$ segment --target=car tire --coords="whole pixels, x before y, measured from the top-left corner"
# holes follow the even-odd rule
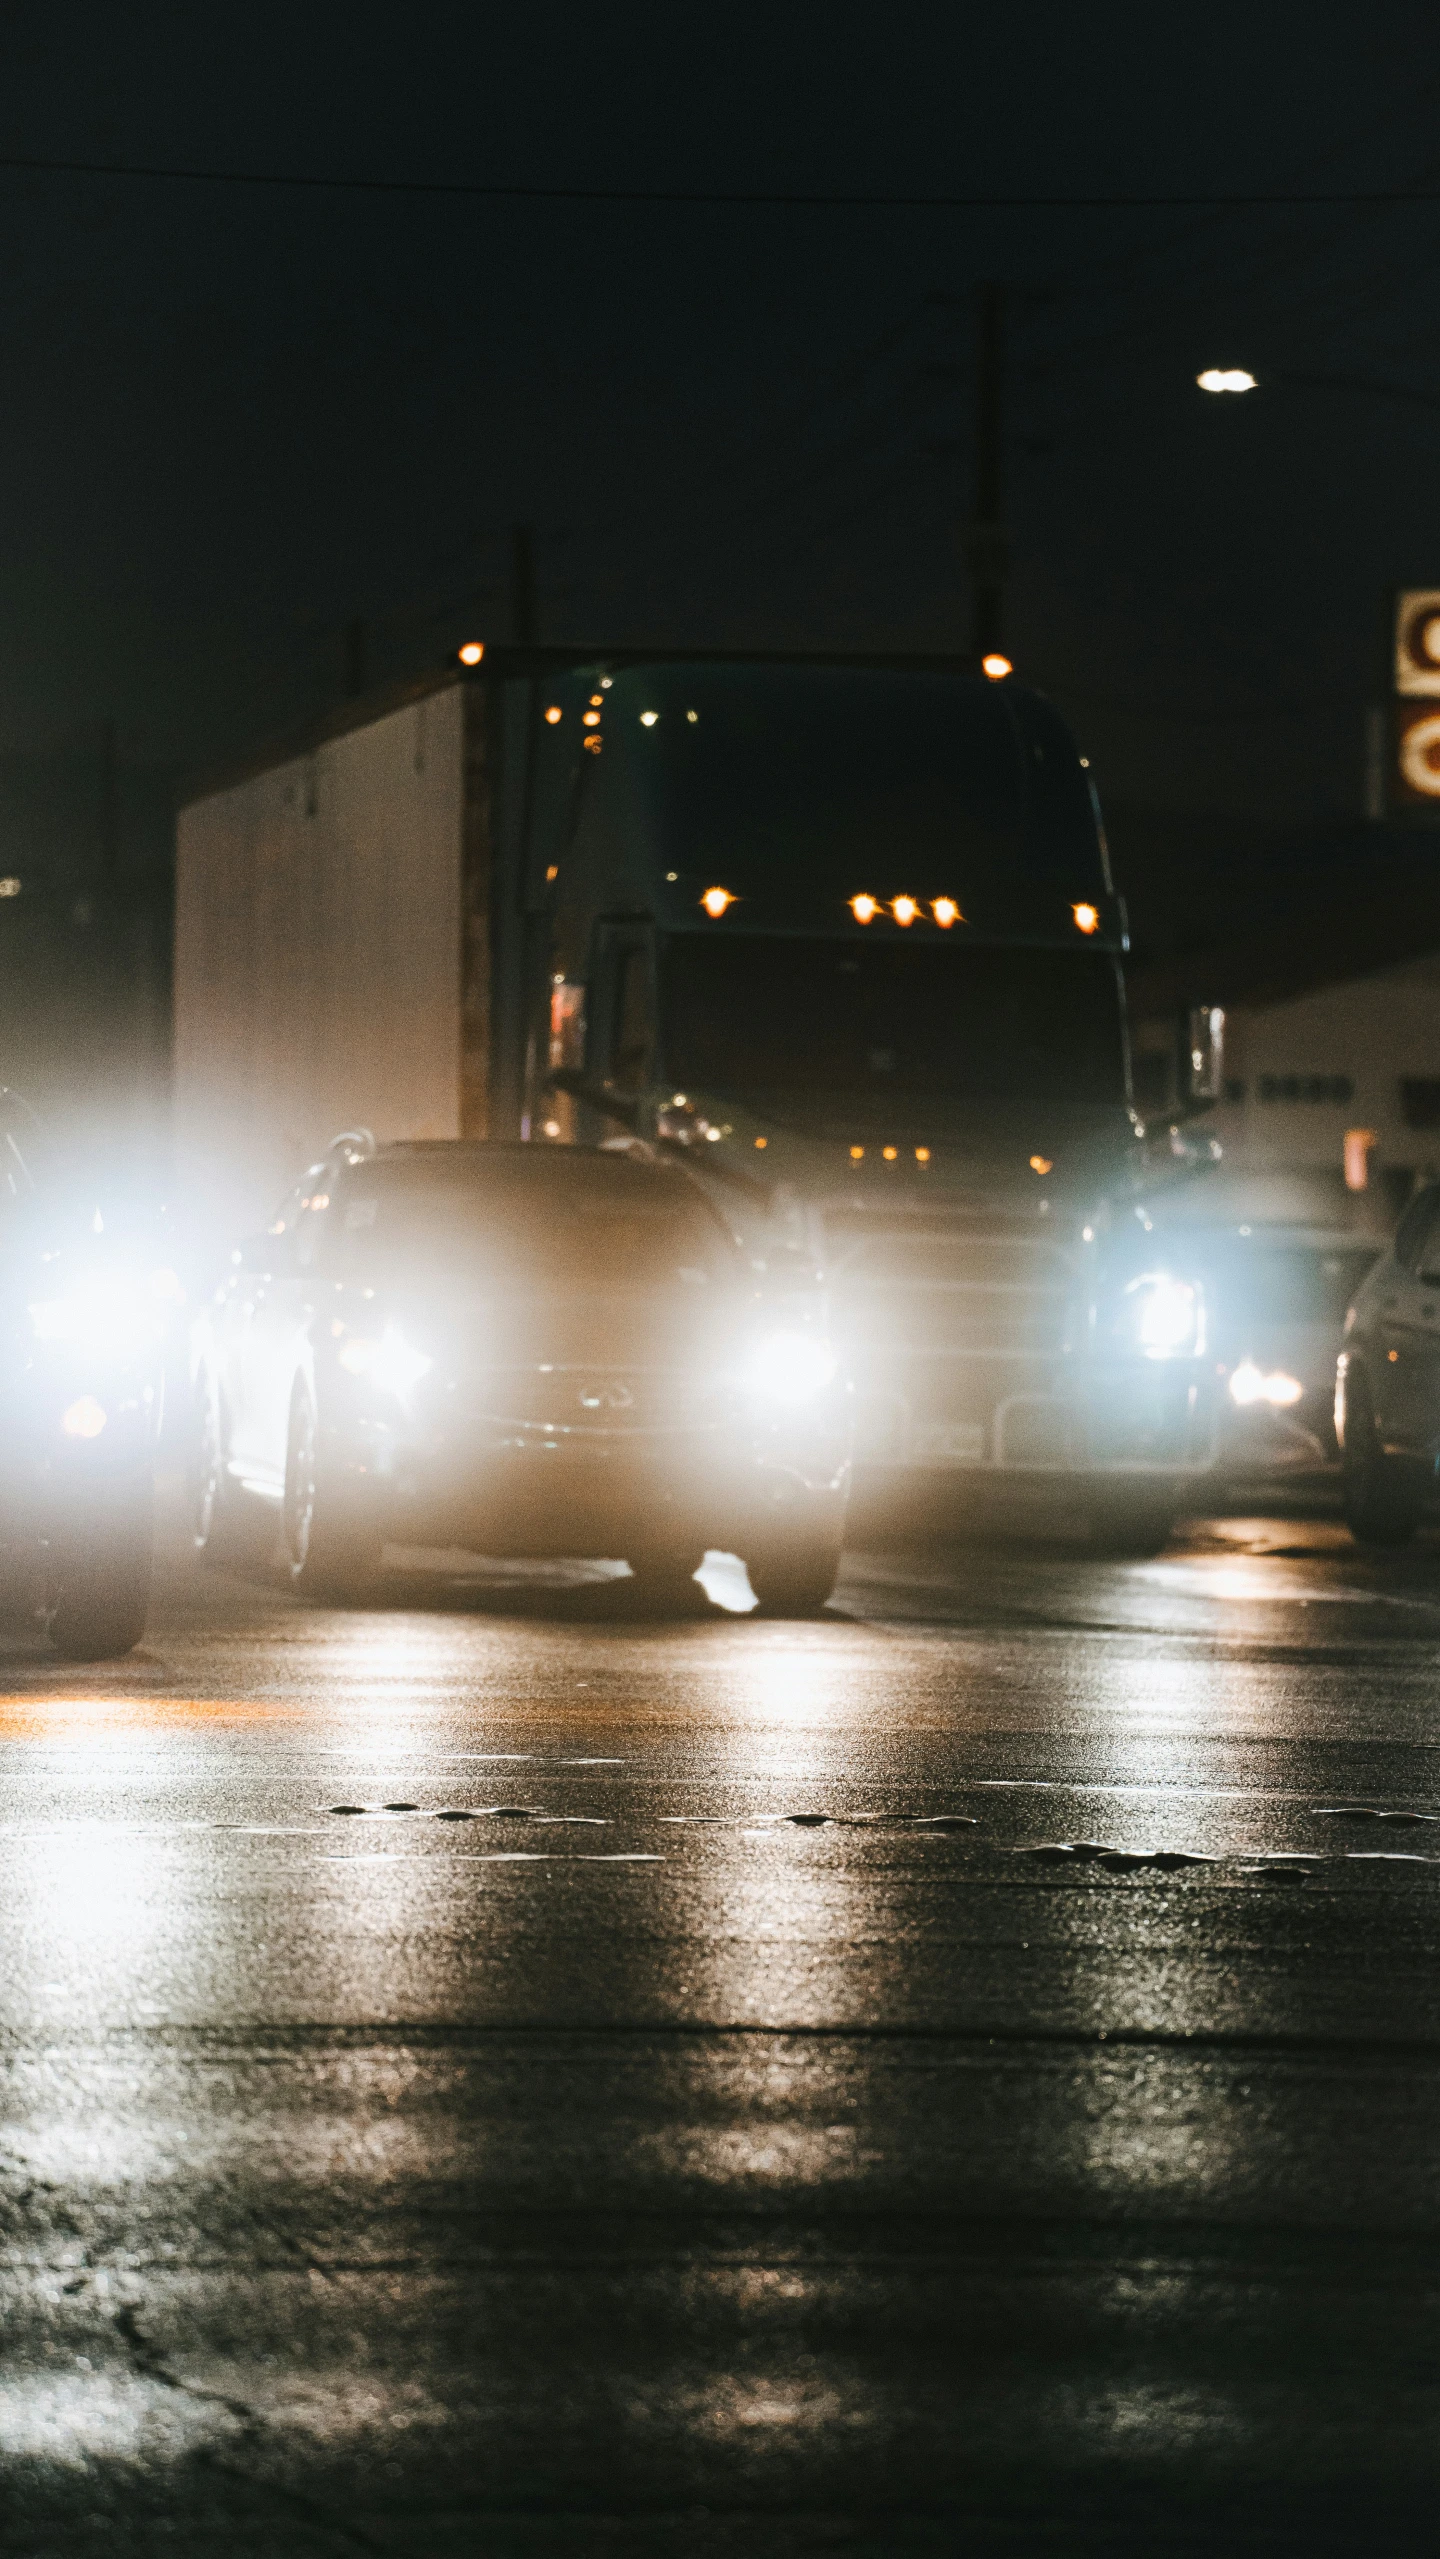
[[[704,1554],[697,1548],[673,1549],[640,1549],[627,1558],[636,1596],[648,1611],[678,1616],[693,1613],[704,1603],[705,1596],[695,1578]]]
[[[196,1382],[190,1492],[193,1545],[207,1563],[221,1568],[255,1569],[268,1562],[277,1539],[277,1520],[274,1506],[246,1493],[227,1472],[227,1430],[218,1385],[203,1371]]]
[[[334,1602],[360,1602],[368,1597],[380,1573],[383,1538],[381,1528],[361,1498],[339,1492],[327,1481],[314,1402],[307,1385],[300,1383],[292,1396],[288,1435],[284,1503],[284,1535],[291,1587],[307,1596]]]
[[[1371,1396],[1353,1369],[1346,1380],[1342,1461],[1342,1511],[1352,1535],[1359,1544],[1393,1550],[1408,1543],[1415,1534],[1424,1508],[1425,1478],[1417,1463],[1389,1456],[1382,1448]]]
[[[115,1659],[132,1651],[143,1638],[150,1599],[153,1556],[153,1489],[149,1471],[106,1484],[86,1499],[48,1548],[44,1619],[52,1649],[70,1661]]]
[[[1176,1519],[1176,1503],[1171,1495],[1160,1498],[1139,1494],[1109,1499],[1097,1507],[1091,1518],[1089,1541],[1092,1553],[1103,1557],[1143,1559],[1160,1553],[1171,1539]]]
[[[841,1563],[842,1539],[838,1528],[785,1538],[773,1533],[745,1556],[747,1572],[760,1614],[770,1617],[804,1618],[819,1614],[833,1594]]]

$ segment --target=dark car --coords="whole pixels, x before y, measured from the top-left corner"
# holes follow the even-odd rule
[[[849,1396],[825,1331],[816,1271],[793,1246],[760,1259],[743,1250],[699,1181],[648,1151],[437,1141],[374,1146],[362,1137],[337,1141],[259,1235],[240,1248],[196,1339],[196,1540],[204,1550],[233,1557],[283,1536],[292,1581],[323,1596],[357,1595],[374,1577],[386,1543],[513,1555],[622,1557],[654,1594],[680,1599],[708,1547],[741,1554],[762,1607],[792,1613],[824,1604],[837,1570],[849,1475]]]
[[[1440,1448],[1440,1185],[1429,1186],[1416,1197],[1399,1225],[1392,1246],[1373,1266],[1347,1315],[1336,1380],[1335,1423],[1341,1446],[1344,1508],[1352,1532],[1363,1542],[1391,1547],[1408,1542],[1434,1492]]]
[[[153,1236],[124,1227],[47,1168],[44,1144],[33,1116],[17,1095],[0,1090],[0,1542],[10,1574],[36,1597],[54,1649],[73,1659],[100,1659],[131,1651],[144,1633],[151,1581],[154,1451],[161,1415],[165,1318],[178,1284],[156,1261]]]

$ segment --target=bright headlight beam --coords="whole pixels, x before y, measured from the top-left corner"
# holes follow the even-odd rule
[[[1256,1362],[1246,1359],[1236,1367],[1229,1380],[1229,1392],[1234,1404],[1243,1408],[1262,1402],[1274,1408],[1290,1407],[1300,1400],[1304,1393],[1303,1382],[1284,1371],[1262,1372]]]
[[[433,1359],[412,1347],[398,1327],[390,1323],[379,1337],[351,1336],[342,1346],[338,1355],[341,1366],[351,1375],[368,1379],[385,1393],[402,1401],[434,1366]]]
[[[1136,1344],[1147,1358],[1162,1358],[1194,1354],[1202,1347],[1202,1302],[1198,1286],[1165,1273],[1146,1273],[1131,1281],[1125,1290]]]
[[[779,1404],[798,1404],[823,1391],[834,1380],[839,1364],[827,1344],[806,1334],[782,1331],[764,1339],[751,1350],[742,1366],[743,1383],[754,1395]]]

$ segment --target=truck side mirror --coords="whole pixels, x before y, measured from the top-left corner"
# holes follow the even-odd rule
[[[1223,1096],[1225,1016],[1224,1009],[1210,1004],[1189,1008],[1184,1028],[1184,1049],[1181,1093],[1191,1106],[1202,1107],[1220,1100]]]

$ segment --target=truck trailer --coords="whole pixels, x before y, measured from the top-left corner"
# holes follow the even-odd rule
[[[211,1254],[255,1226],[342,1128],[363,1127],[381,1141],[455,1137],[622,1145],[684,1154],[743,1240],[800,1246],[822,1265],[854,1386],[860,1479],[877,1498],[964,1492],[987,1506],[1054,1507],[1115,1547],[1152,1547],[1214,1467],[1216,1377],[1203,1284],[1146,1204],[1208,1154],[1171,1118],[1148,1127],[1132,1097],[1121,963],[1127,934],[1089,773],[1057,712],[1039,692],[938,659],[836,660],[489,648],[198,788],[178,818],[174,1122],[178,1196]],[[1214,1096],[1218,1016],[1189,1023],[1183,1049],[1193,1107]]]

